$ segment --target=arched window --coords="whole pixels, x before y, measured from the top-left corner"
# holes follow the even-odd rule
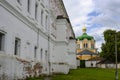
[[[86,43],[84,43],[84,48],[88,48],[88,44]]]
[[[84,48],[86,48],[86,44],[84,42]]]
[[[86,48],[88,48],[88,44],[86,42]]]

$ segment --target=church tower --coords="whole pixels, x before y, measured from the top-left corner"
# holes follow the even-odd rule
[[[86,31],[87,31],[87,27],[86,29],[85,25],[82,29],[83,33],[81,36],[77,37],[77,43],[76,41],[77,45],[77,58],[81,60],[89,60],[89,59],[97,57],[97,50],[95,46],[95,41],[93,36],[89,36]]]

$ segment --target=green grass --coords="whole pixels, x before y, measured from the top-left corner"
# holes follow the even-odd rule
[[[107,69],[93,68],[78,68],[80,69],[73,70],[72,69],[68,75],[61,74],[57,75],[53,75],[51,78],[51,80],[115,80],[115,69]],[[33,78],[35,79],[27,79],[30,80],[45,80],[43,78],[39,79],[41,78],[35,78],[37,79]],[[119,77],[120,79],[120,74]],[[120,73],[120,70],[119,71]]]
[[[69,74],[67,75],[54,75],[52,78],[52,80],[115,80],[115,69],[107,69],[93,68],[82,68],[75,70],[71,70]]]

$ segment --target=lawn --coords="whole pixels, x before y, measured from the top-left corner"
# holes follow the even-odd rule
[[[81,68],[79,69],[69,71],[71,72],[67,75],[62,74],[58,75],[53,75],[51,78],[51,80],[115,80],[115,69],[107,69],[93,68]],[[29,79],[32,80],[44,80],[42,79]],[[120,75],[119,76],[120,78]]]
[[[93,68],[82,68],[75,70],[71,70],[69,74],[70,75],[54,75],[52,78],[52,80],[115,80],[115,70],[113,69],[107,69]]]

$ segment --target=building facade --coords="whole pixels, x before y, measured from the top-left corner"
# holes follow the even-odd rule
[[[80,60],[89,60],[90,59],[98,57],[97,56],[97,48],[95,46],[95,41],[93,37],[88,35],[87,36],[86,30],[87,30],[85,26],[84,26],[82,30],[83,30],[83,34],[77,38],[77,58]]]
[[[32,76],[38,76],[42,74],[50,75],[51,74],[56,73],[58,72],[67,74],[70,68],[71,69],[76,68],[76,58],[75,45],[76,47],[75,40],[75,36],[70,22],[62,0],[11,0],[0,0],[0,79],[3,80],[26,79],[24,78]],[[73,61],[73,63],[70,62]]]

